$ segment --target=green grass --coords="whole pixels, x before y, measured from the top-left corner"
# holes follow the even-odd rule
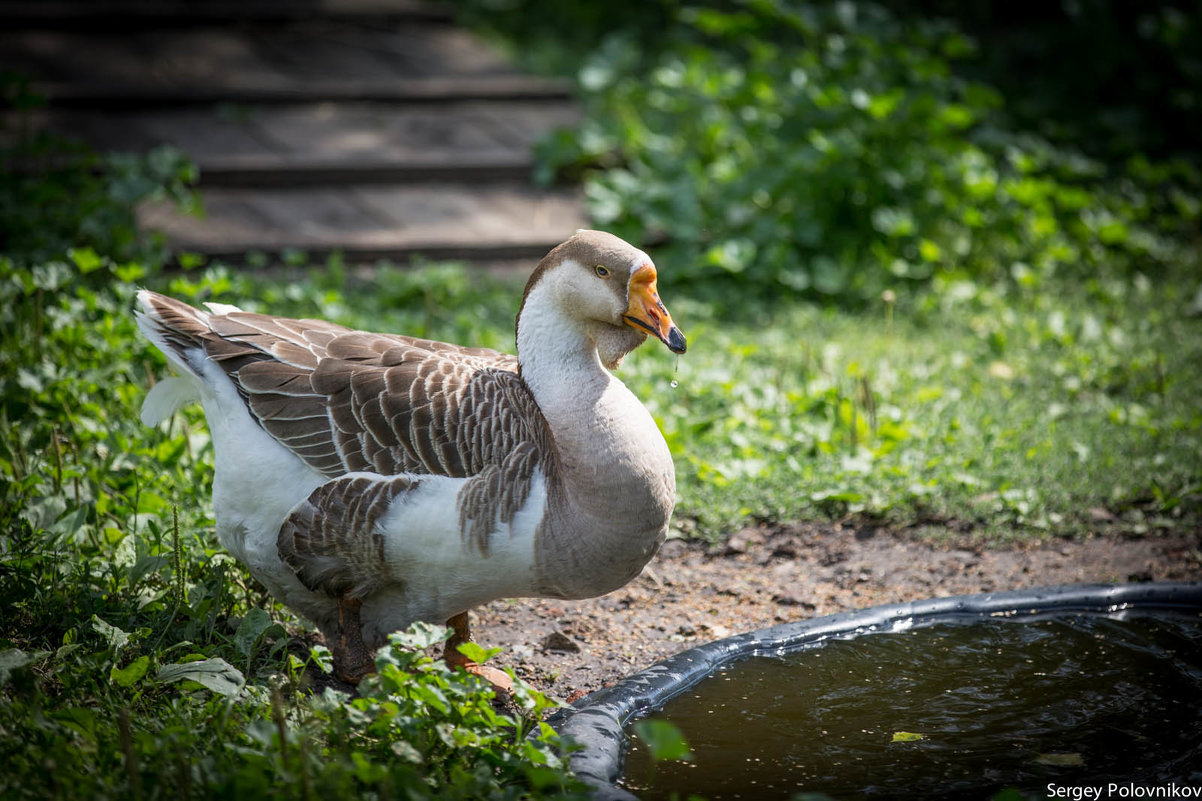
[[[1099,518],[1129,531],[1197,524],[1202,485],[1202,377],[1192,366],[1202,361],[1202,320],[1189,310],[1197,284],[1153,286],[1138,280],[1135,287],[1098,281],[1087,287],[959,284],[906,297],[857,313],[826,311],[810,306],[786,308],[758,324],[725,324],[711,317],[692,323],[690,352],[681,362],[678,389],[665,389],[664,367],[633,382],[659,416],[677,457],[682,499],[678,524],[711,538],[742,524],[747,516],[772,522],[858,515],[901,526],[951,521],[988,539],[1080,534],[1099,529]]]
[[[1202,375],[1191,366],[1202,362],[1202,325],[1197,296],[1202,284],[1187,274],[1167,281],[1095,279],[1080,284],[1039,279],[1028,271],[991,285],[949,279],[861,310],[839,310],[806,303],[720,307],[691,298],[689,282],[673,281],[669,264],[662,268],[665,300],[690,339],[689,353],[679,359],[651,343],[629,357],[619,372],[658,420],[676,459],[680,497],[675,520],[680,533],[715,540],[753,519],[780,522],[860,516],[899,526],[948,523],[989,538],[1077,535],[1110,528],[1136,531],[1198,524],[1202,493]],[[347,285],[338,270],[309,284],[245,285],[262,309],[332,318],[348,324],[512,350],[512,321],[523,280],[476,280],[451,265],[413,273],[386,269],[368,282]]]

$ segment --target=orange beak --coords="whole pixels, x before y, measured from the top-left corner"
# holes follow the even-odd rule
[[[623,318],[627,324],[650,333],[662,342],[674,353],[683,354],[687,347],[685,336],[674,323],[668,311],[660,299],[656,288],[657,274],[655,268],[650,264],[645,264],[637,269],[631,277],[628,286],[628,308]]]

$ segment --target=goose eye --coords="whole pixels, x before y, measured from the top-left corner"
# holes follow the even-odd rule
[[[597,276],[604,278],[608,277],[610,273],[609,269],[601,265],[596,265],[594,269]]]

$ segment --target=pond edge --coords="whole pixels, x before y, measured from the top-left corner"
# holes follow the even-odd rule
[[[623,730],[629,722],[658,708],[730,662],[748,657],[782,655],[826,640],[937,623],[999,617],[1027,620],[1070,614],[1097,614],[1121,617],[1125,612],[1154,611],[1202,614],[1202,583],[1157,582],[1114,584],[1077,584],[947,597],[877,606],[787,623],[718,640],[680,652],[614,684],[590,694],[552,716],[548,721],[563,737],[580,749],[569,755],[571,770],[591,788],[596,801],[637,801],[637,796],[615,785],[621,774],[626,737]]]

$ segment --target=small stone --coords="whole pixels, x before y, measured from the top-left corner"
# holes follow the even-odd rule
[[[832,550],[822,555],[818,560],[820,565],[824,567],[831,567],[848,560],[850,556],[849,552],[845,550],[836,550]]]
[[[753,527],[747,527],[731,535],[725,543],[725,555],[736,555],[745,553],[755,547],[763,544],[763,533]]]
[[[773,601],[783,606],[794,606],[812,610],[814,609],[814,604],[808,600],[808,594],[805,587],[799,584],[793,584],[780,587],[772,596]]]
[[[801,554],[796,542],[786,541],[775,545],[771,553],[771,557],[779,559],[796,559]]]
[[[572,653],[576,653],[581,651],[580,645],[573,640],[561,631],[556,630],[544,637],[540,644],[543,651],[554,651]]]

